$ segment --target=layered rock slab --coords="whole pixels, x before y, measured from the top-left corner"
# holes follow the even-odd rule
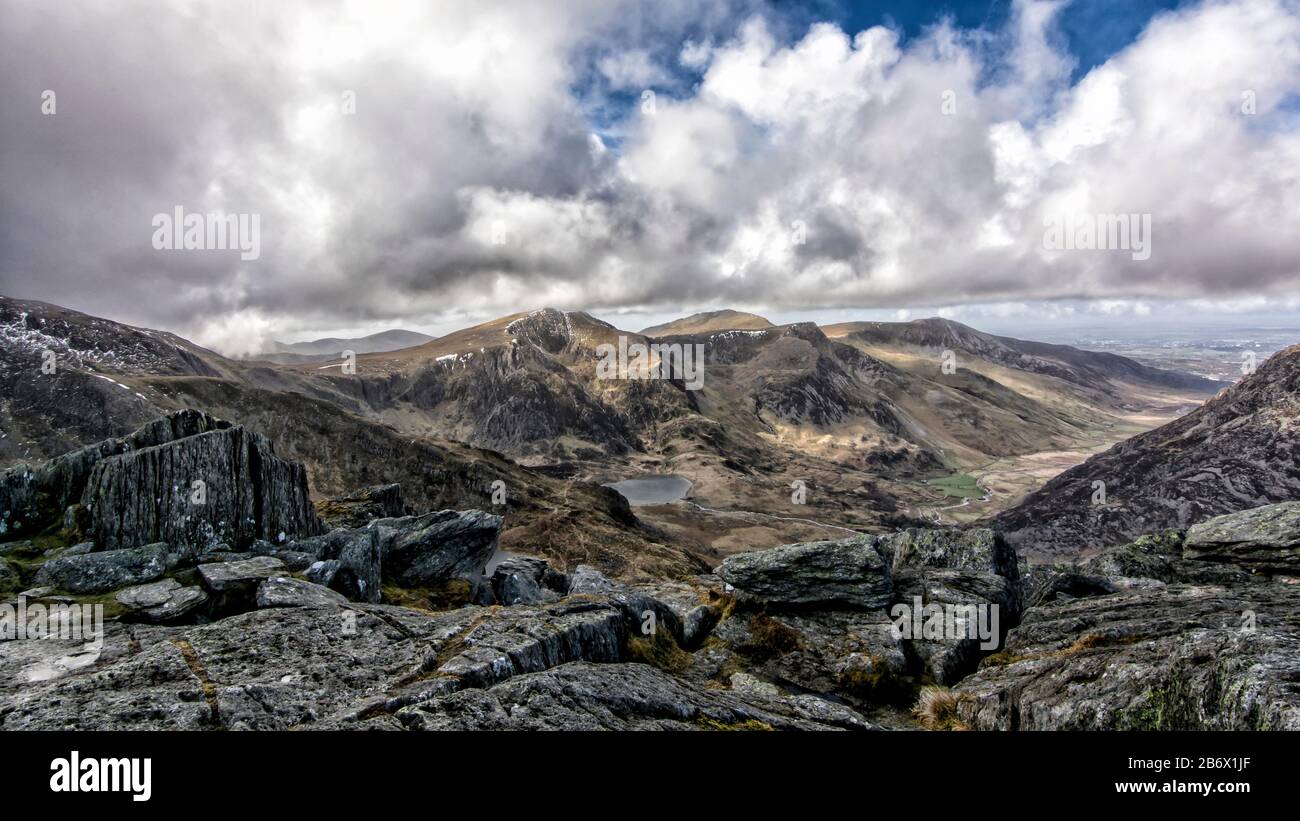
[[[645,664],[596,664],[578,662],[514,678],[484,690],[465,690],[400,710],[395,717],[408,729],[427,730],[781,730],[873,729],[872,725],[850,710],[815,699],[785,698],[778,695],[746,698],[732,691],[698,688]]]
[[[219,429],[100,460],[93,466],[81,499],[88,521],[87,528],[98,549],[106,550],[158,541],[200,547],[225,543],[244,550],[257,539],[280,543],[289,538],[325,532],[310,500],[305,469],[300,463],[277,458],[268,439],[239,426]]]
[[[716,575],[739,590],[777,606],[845,606],[866,609],[884,608],[889,602],[892,589],[889,565],[874,536],[863,535],[840,540],[796,544],[731,556],[715,570]]]
[[[1288,584],[1262,583],[1241,588],[1175,584],[1152,590],[1135,589],[1081,599],[1052,602],[1028,610],[1002,652],[984,661],[980,669],[954,688],[959,695],[958,714],[973,729],[1091,730],[1136,729],[1300,729],[1300,589]]]
[[[1287,502],[1217,517],[1191,527],[1184,538],[1184,555],[1187,559],[1231,564],[1262,573],[1300,575],[1300,502]]]

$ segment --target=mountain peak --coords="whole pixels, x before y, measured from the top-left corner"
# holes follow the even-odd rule
[[[755,330],[775,327],[773,323],[761,316],[751,313],[728,309],[697,313],[665,323],[643,329],[640,333],[651,337],[705,333],[726,330]]]

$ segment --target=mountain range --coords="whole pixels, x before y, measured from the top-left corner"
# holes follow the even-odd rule
[[[344,338],[330,337],[294,343],[271,342],[269,350],[253,355],[247,358],[285,364],[323,361],[340,358],[346,350],[358,354],[391,351],[422,344],[437,338],[426,334],[402,329],[391,329],[359,338]]]
[[[1297,549],[1300,545],[1300,346],[1284,349],[1232,386],[1146,366],[1123,357],[988,335],[951,321],[772,325],[738,313],[702,314],[643,335],[621,331],[584,313],[545,309],[512,315],[409,347],[320,364],[230,359],[165,332],[131,327],[51,305],[0,298],[0,598],[57,607],[108,602],[108,631],[93,652],[57,641],[0,655],[0,728],[259,729],[1300,729],[1295,680]],[[601,378],[597,365],[604,347],[702,351],[706,377],[697,391],[680,379]],[[902,630],[892,614],[915,608],[998,614],[981,635]],[[648,480],[656,491],[644,498],[628,487]]]
[[[165,332],[126,326],[45,304],[2,298],[0,328],[7,340],[0,370],[9,387],[0,410],[2,464],[43,459],[106,437],[123,435],[161,413],[190,406],[242,421],[280,441],[307,464],[316,490],[335,494],[380,481],[402,481],[415,498],[476,505],[487,491],[468,477],[488,464],[518,492],[513,504],[540,508],[584,493],[566,516],[508,515],[505,543],[534,536],[535,528],[585,534],[589,516],[600,519],[593,532],[619,533],[640,562],[680,567],[788,540],[915,523],[965,523],[1002,514],[1008,526],[1020,521],[1008,508],[1056,473],[1121,440],[1195,407],[1224,384],[1143,365],[1118,355],[992,336],[949,320],[777,326],[756,315],[730,311],[699,314],[640,333],[624,332],[587,314],[547,309],[515,314],[445,335],[396,350],[357,352],[356,373],[346,373],[330,354],[309,362],[230,359]],[[687,390],[680,380],[597,378],[597,349],[622,339],[629,342],[699,345],[707,375],[700,390]],[[600,484],[669,473],[690,481],[688,504],[639,507],[635,518]],[[421,489],[427,461],[402,452],[401,442],[437,455],[437,463],[460,476],[453,488]],[[394,457],[379,462],[338,448],[338,440],[358,441]],[[46,350],[57,364],[53,375],[38,368]],[[1042,553],[1059,554],[1056,538],[1044,538]],[[1044,505],[1046,487],[1025,504]],[[324,349],[355,340],[321,340]],[[1205,505],[1208,514],[1232,505]]]

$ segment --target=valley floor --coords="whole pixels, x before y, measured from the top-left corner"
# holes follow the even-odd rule
[[[736,553],[796,542],[841,538],[855,531],[881,529],[864,518],[853,493],[858,488],[864,472],[805,471],[807,492],[803,505],[793,504],[789,478],[741,478],[713,462],[688,456],[672,460],[669,469],[656,459],[634,462],[626,468],[631,472],[671,471],[692,481],[692,487],[685,499],[669,503],[637,506],[634,511],[640,520],[664,532],[671,541],[686,544],[715,562]],[[1157,404],[1116,417],[1113,423],[1087,432],[1070,446],[1005,457],[961,468],[946,476],[904,482],[875,476],[906,503],[898,513],[919,523],[938,525],[966,525],[981,521],[1012,506],[1057,475],[1135,435],[1160,426],[1187,412],[1187,402]],[[792,466],[785,475],[796,478],[801,471]],[[593,468],[590,476],[594,479],[601,468]]]

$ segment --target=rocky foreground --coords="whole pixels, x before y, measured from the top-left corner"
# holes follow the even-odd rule
[[[478,511],[410,511],[393,484],[311,504],[302,466],[278,456],[265,438],[188,411],[126,437],[0,476],[7,542],[0,542],[0,602],[53,613],[77,604],[103,605],[108,618],[100,643],[46,638],[0,641],[0,729],[887,729],[912,727],[998,729],[1300,729],[1300,502],[1274,505],[1141,539],[1070,565],[1028,567],[992,529],[908,530],[734,555],[709,574],[636,584],[608,577],[590,566],[553,567],[542,559],[498,550],[499,517]],[[195,477],[207,493],[196,503]]]

